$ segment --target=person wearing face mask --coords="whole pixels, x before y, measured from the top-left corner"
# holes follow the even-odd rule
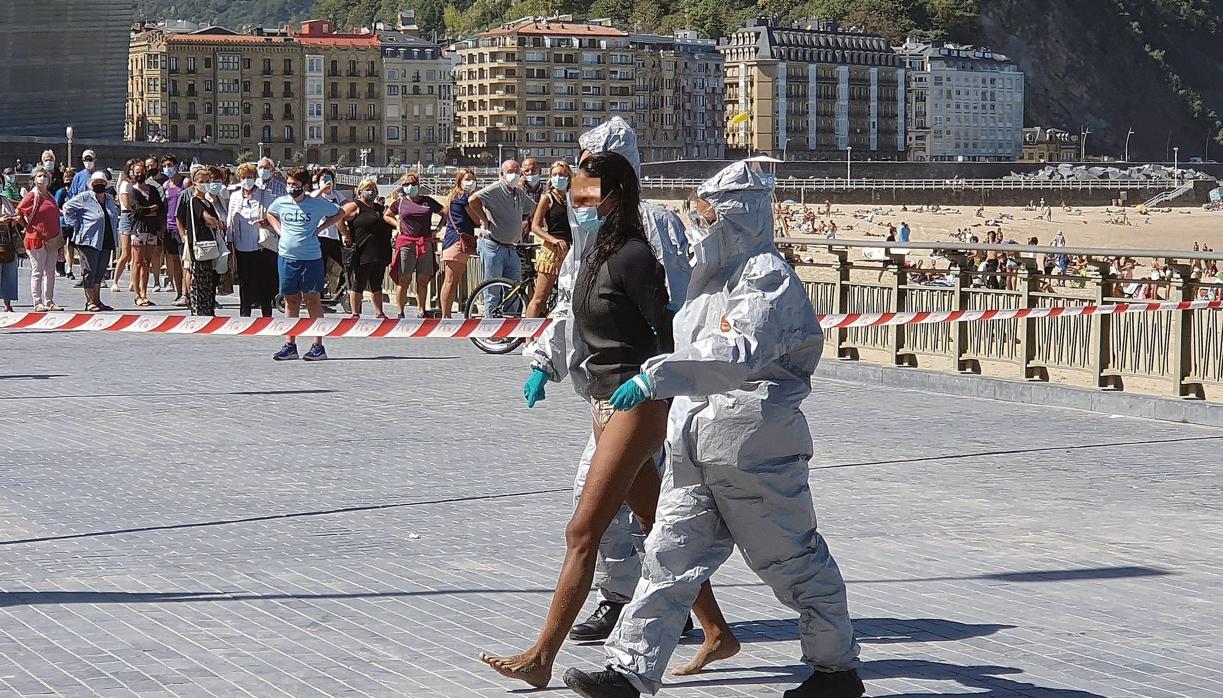
[[[151,155],[145,159],[146,183],[157,191],[157,196],[163,200],[163,210],[165,193],[164,186],[169,177],[163,170],[157,157]],[[162,292],[161,271],[163,264],[163,256],[160,238],[157,245],[150,248],[149,253],[149,266],[153,276],[153,292]],[[159,230],[164,230],[165,224],[165,216],[163,215]]]
[[[57,165],[56,157],[54,151],[47,149],[42,154],[40,167],[49,175],[48,188],[49,193],[53,196],[62,188],[66,186],[63,180],[63,172]]]
[[[521,260],[517,248],[527,227],[529,217],[533,212],[535,204],[520,186],[521,168],[517,161],[508,160],[501,164],[499,180],[471,195],[467,208],[468,215],[484,230],[476,246],[482,263],[484,281],[500,277],[516,282],[521,280],[522,274]],[[502,306],[502,288],[486,290],[485,307],[491,309]]]
[[[811,377],[821,355],[824,335],[802,282],[776,249],[771,208],[772,185],[743,161],[726,168],[699,187],[692,209],[693,271],[685,304],[675,320],[675,350],[646,360],[639,373],[626,379],[609,399],[618,414],[629,414],[660,400],[671,399],[667,455],[655,526],[646,539],[644,576],[605,646],[608,670],[590,673],[570,668],[564,682],[585,698],[631,698],[661,689],[662,673],[680,637],[686,606],[737,545],[746,561],[782,602],[800,614],[798,628],[804,661],[814,672],[801,686],[784,692],[787,698],[856,698],[866,692],[855,668],[859,651],[847,607],[845,582],[817,527],[809,483],[812,438],[800,405],[811,391]]]
[[[171,284],[177,295],[172,304],[176,307],[183,307],[187,305],[184,267],[182,261],[182,237],[177,224],[177,210],[184,191],[189,194],[190,184],[178,170],[179,162],[174,155],[165,155],[162,160],[162,173],[166,178],[162,185],[163,199],[166,210],[166,218],[161,248],[164,259],[168,280],[164,288],[169,291]]]
[[[285,195],[285,182],[281,177],[277,176],[277,171],[275,165],[271,159],[265,157],[257,163],[256,178],[256,185],[259,189],[267,191],[275,197],[277,197]]]
[[[572,321],[573,289],[580,274],[583,257],[593,236],[576,223],[571,206],[569,215],[574,245],[562,264],[558,278],[557,304],[552,313],[552,321],[535,342],[527,344],[523,354],[531,361],[531,376],[524,386],[524,396],[529,408],[545,398],[545,384],[569,377],[575,392],[584,399],[590,400],[589,386],[582,368],[590,353]],[[588,619],[574,627],[570,637],[579,641],[603,640],[608,636],[641,577],[640,547],[641,531],[629,507],[622,507],[599,542],[597,583],[600,603]],[[669,299],[668,318],[683,303],[691,270],[682,223],[674,213],[655,204],[643,200],[640,205],[641,220],[654,255],[665,271]],[[635,132],[622,118],[614,117],[579,137],[584,159],[606,151],[618,153],[632,163],[639,176],[640,160]],[[717,646],[704,646],[691,663],[676,670],[677,674],[696,673],[707,661],[732,652],[737,646],[732,635]],[[579,460],[574,481],[574,503],[580,502],[595,447],[592,433]]]
[[[541,170],[536,158],[528,157],[522,163],[522,177],[520,183],[523,190],[536,205],[547,192],[547,183],[541,175]]]
[[[24,245],[31,264],[31,289],[35,312],[64,310],[54,302],[55,286],[55,266],[58,253],[63,244],[60,221],[61,212],[49,188],[51,180],[49,172],[45,170],[36,170],[32,178],[34,187],[15,208],[19,218],[25,229]]]
[[[63,171],[62,185],[54,194],[55,202],[61,211],[60,225],[66,242],[60,257],[61,262],[57,265],[57,269],[67,280],[72,281],[76,279],[74,268],[76,260],[76,253],[75,246],[72,241],[73,231],[63,217],[62,212],[70,198],[69,193],[71,183],[76,173],[72,168],[66,167]]]
[[[5,312],[13,312],[13,303],[19,299],[19,290],[17,256],[17,250],[22,242],[19,227],[19,216],[13,203],[7,196],[0,195],[0,242],[3,246],[3,256],[0,256],[0,299],[3,303]],[[0,187],[4,187],[13,176],[4,172],[0,177]]]
[[[136,305],[142,307],[155,305],[148,297],[148,284],[155,252],[160,247],[164,225],[164,203],[159,189],[149,182],[144,162],[137,161],[132,168],[132,185],[128,193],[132,216],[132,224],[130,237],[132,254],[132,280],[136,297]]]
[[[387,268],[392,258],[392,240],[394,228],[385,218],[386,211],[385,206],[377,202],[378,194],[377,182],[373,179],[364,179],[358,185],[356,191],[357,199],[344,205],[347,230],[343,243],[351,248],[351,259],[348,266],[350,300],[353,318],[360,318],[365,293],[370,292],[377,319],[385,319],[383,285]]]
[[[228,242],[234,248],[237,269],[240,316],[249,318],[257,305],[263,317],[271,317],[278,285],[276,253],[260,245],[261,230],[271,230],[265,214],[277,197],[257,186],[257,167],[252,163],[245,163],[237,169],[238,188],[231,193],[227,206],[227,220]]]
[[[194,260],[194,252],[196,243],[214,241],[223,244],[226,230],[224,215],[219,213],[210,197],[213,190],[213,175],[209,168],[199,167],[192,171],[192,189],[181,194],[176,215],[179,230],[183,238],[184,263],[189,274],[185,274],[192,316],[214,316],[217,305],[216,298],[219,275],[213,260]]]
[[[100,170],[89,176],[90,190],[82,192],[68,200],[63,209],[63,218],[73,229],[73,241],[80,255],[82,270],[82,286],[86,300],[86,310],[90,312],[110,311],[114,309],[102,302],[101,287],[111,256],[119,246],[118,231],[119,212],[115,200],[107,191],[109,187],[107,176]]]
[[[390,275],[396,286],[395,300],[400,318],[404,317],[409,286],[415,276],[415,288],[418,311],[417,317],[427,317],[428,287],[436,272],[435,241],[435,230],[440,230],[440,226],[434,227],[433,215],[441,216],[444,225],[444,207],[433,198],[422,194],[418,175],[414,172],[407,172],[401,179],[397,196],[385,213],[386,220],[397,231],[391,264]]]
[[[128,159],[120,176],[116,199],[120,212],[119,234],[121,242],[111,281],[111,292],[120,292],[120,282],[123,274],[131,261],[132,254],[131,250],[132,206],[130,196],[134,179],[133,167],[139,162],[143,169],[143,163],[135,159]],[[134,279],[128,284],[128,290],[135,291]]]
[[[298,167],[288,173],[287,194],[275,200],[265,216],[279,237],[278,252],[279,291],[285,300],[285,315],[295,320],[303,303],[311,319],[323,317],[322,294],[325,281],[325,267],[319,232],[329,226],[342,225],[346,215],[343,210],[326,199],[308,196],[306,189],[310,182],[310,176],[306,169]],[[294,360],[299,359],[295,336],[289,336],[284,346],[272,357],[277,361]],[[321,337],[315,337],[314,343],[302,358],[308,361],[326,360],[327,356]]]
[[[341,235],[338,226],[333,225],[325,228],[319,232],[319,239],[324,255],[326,271],[326,279],[325,290],[331,298],[344,274],[343,246],[341,242]],[[349,201],[349,197],[335,188],[335,171],[328,169],[322,169],[316,172],[316,186],[311,196],[325,200],[339,208]]]
[[[536,257],[535,264],[537,275],[533,296],[528,305],[525,317],[541,317],[557,280],[560,268],[573,240],[568,211],[568,188],[572,175],[572,169],[564,161],[557,161],[552,165],[546,193],[540,198],[535,210],[531,232],[542,241],[542,247]]]
[[[645,531],[651,527],[659,489],[659,472],[653,463],[666,435],[667,402],[651,401],[638,413],[615,412],[608,401],[618,386],[638,372],[641,364],[664,349],[669,341],[665,276],[650,247],[641,218],[639,181],[631,162],[615,152],[604,152],[583,160],[572,194],[575,219],[593,238],[573,293],[573,320],[590,355],[582,365],[592,398],[592,419],[596,445],[586,487],[566,529],[566,555],[544,627],[535,644],[521,655],[497,657],[481,654],[481,659],[505,677],[521,680],[539,689],[548,686],[552,665],[592,586],[599,540],[622,505],[630,505]],[[696,610],[711,644],[733,636],[707,586]],[[691,599],[681,612],[693,606]]]
[[[450,318],[458,287],[465,275],[469,257],[476,252],[477,241],[474,222],[467,210],[469,199],[477,185],[476,175],[472,169],[460,169],[456,175],[455,183],[448,195],[445,205],[445,220],[446,230],[442,245],[442,260],[445,266],[444,277],[440,292],[441,316],[445,318]]]
[[[10,167],[3,170],[3,182],[0,186],[0,195],[9,200],[14,205],[24,197],[20,187],[18,186],[14,169]]]
[[[68,194],[69,198],[73,198],[83,193],[91,190],[90,180],[95,171],[97,165],[96,156],[93,150],[87,149],[81,154],[82,164],[82,169],[75,174],[71,183]]]

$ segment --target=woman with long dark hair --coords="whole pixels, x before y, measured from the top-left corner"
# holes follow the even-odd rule
[[[446,230],[442,246],[442,260],[445,267],[440,293],[441,314],[443,318],[451,317],[452,309],[459,285],[464,277],[470,256],[476,251],[475,223],[467,211],[470,195],[476,191],[477,180],[474,170],[465,168],[457,172],[454,186],[447,196],[444,213]]]
[[[543,630],[534,645],[521,655],[501,657],[482,654],[480,659],[505,676],[542,688],[550,682],[553,663],[591,588],[600,538],[624,502],[629,505],[646,533],[652,525],[660,489],[660,476],[654,461],[666,437],[667,402],[648,400],[632,411],[616,411],[608,401],[620,384],[636,375],[644,362],[670,346],[670,329],[666,309],[668,298],[663,270],[653,254],[641,220],[639,182],[631,163],[618,153],[604,152],[583,160],[573,185],[574,220],[593,237],[573,293],[573,320],[591,355],[584,365],[589,379],[596,448],[582,495],[566,530],[566,555]],[[693,663],[675,673],[695,673],[709,662],[734,655],[739,648],[706,583],[694,607],[705,633],[705,642]]]

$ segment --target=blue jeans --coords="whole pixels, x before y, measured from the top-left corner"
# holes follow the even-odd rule
[[[515,247],[503,245],[486,238],[481,238],[477,245],[477,250],[482,262],[484,281],[500,277],[507,278],[515,282],[521,280],[522,276],[521,260]],[[486,293],[486,308],[496,308],[502,303],[504,292],[500,289],[489,289]]]

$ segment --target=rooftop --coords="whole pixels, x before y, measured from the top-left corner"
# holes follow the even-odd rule
[[[504,24],[499,27],[480,34],[479,37],[490,37],[512,35],[595,37],[627,37],[627,33],[601,21],[585,20],[574,20],[569,14],[551,17],[528,17]]]

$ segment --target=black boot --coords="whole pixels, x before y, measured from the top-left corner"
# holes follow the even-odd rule
[[[602,641],[609,637],[619,618],[625,604],[608,601],[602,601],[589,618],[585,621],[573,627],[569,635],[570,639],[576,641]]]
[[[574,668],[569,668],[562,677],[565,685],[584,698],[639,698],[640,692],[622,675],[610,669],[590,674]]]
[[[856,670],[848,670],[839,672],[815,672],[799,686],[784,693],[784,698],[858,698],[864,695],[865,688]]]

